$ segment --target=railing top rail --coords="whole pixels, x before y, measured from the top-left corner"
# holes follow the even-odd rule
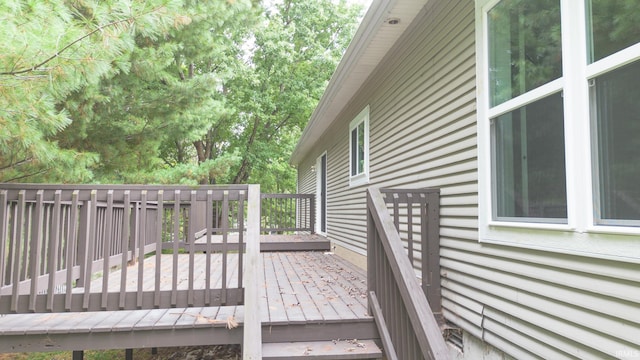
[[[144,192],[147,202],[157,201],[159,192],[163,194],[163,201],[189,201],[193,199],[191,195],[195,191],[197,201],[206,200],[208,192],[212,192],[215,200],[220,200],[226,191],[230,200],[237,200],[240,193],[246,194],[248,185],[228,186],[202,186],[198,187],[186,186],[126,185],[81,185],[17,184],[0,184],[0,192],[7,193],[7,201],[16,201],[20,193],[24,194],[25,200],[34,199],[39,192],[43,195],[42,201],[54,201],[55,194],[59,192],[61,201],[70,201],[75,197],[80,201],[89,201],[94,192],[97,201],[106,201],[108,196],[113,196],[113,201],[121,201],[127,193],[130,202],[142,201],[142,196]]]
[[[412,201],[420,200],[422,202],[429,202],[431,198],[430,194],[431,195],[437,194],[438,196],[440,193],[440,189],[436,188],[409,189],[408,189],[383,188],[379,189],[381,194],[386,195],[383,198],[387,204],[392,203],[396,200],[402,202],[409,202],[409,195],[414,196],[418,195],[418,199],[412,199]],[[393,196],[386,196],[388,195],[395,195]]]
[[[247,190],[249,185],[243,184],[221,185],[147,185],[137,184],[133,185],[123,184],[49,184],[27,183],[0,183],[0,189],[15,190],[155,190],[180,190],[184,191],[197,190]]]
[[[296,194],[276,193],[262,193],[261,196],[262,199],[269,198],[277,198],[275,199],[282,198],[300,198],[302,199],[313,198],[316,196],[313,194]]]

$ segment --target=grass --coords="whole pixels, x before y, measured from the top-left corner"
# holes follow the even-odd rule
[[[24,353],[0,354],[0,360],[10,360],[8,359],[17,360],[72,360],[72,352],[38,352],[36,353]],[[124,358],[125,354],[125,350],[106,350],[102,351],[98,350],[93,350],[84,352],[84,359],[91,360],[119,360]],[[153,359],[150,349],[140,351],[139,356],[137,351],[134,351],[135,360],[142,359]],[[149,357],[144,357],[143,352],[149,353]]]
[[[239,345],[212,345],[214,346],[158,348],[157,354],[152,354],[151,349],[133,349],[133,358],[136,360],[152,360],[175,359],[185,358],[188,352],[199,349],[205,350],[209,350],[209,355],[216,359],[226,359],[235,360],[240,359],[241,354]],[[49,352],[27,353],[0,354],[0,360],[72,360],[72,352]],[[84,352],[84,359],[89,360],[120,360],[125,358],[125,350],[89,350]]]

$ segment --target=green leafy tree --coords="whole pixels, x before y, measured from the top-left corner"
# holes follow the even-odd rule
[[[156,183],[206,183],[211,177],[224,175],[235,158],[234,154],[218,154],[201,159],[193,146],[225,113],[224,98],[217,89],[222,80],[229,75],[241,36],[249,24],[254,11],[252,2],[246,1],[220,1],[185,1],[180,9],[182,16],[176,19],[180,26],[176,26],[163,37],[152,39],[138,37],[128,61],[129,71],[104,80],[91,92],[84,91],[75,93],[65,103],[77,120],[59,136],[65,146],[100,153],[101,162],[95,167],[96,179],[101,182]]]
[[[233,183],[261,183],[266,191],[295,191],[295,170],[288,165],[288,158],[300,134],[323,92],[356,27],[356,20],[362,9],[357,6],[350,6],[344,1],[335,2],[328,0],[286,0],[267,10],[264,20],[254,33],[253,45],[249,50],[245,66],[226,86],[229,100],[237,112],[230,149],[236,149],[242,156],[242,160],[234,170]]]
[[[316,0],[288,0],[262,6],[257,0],[151,0],[143,2],[107,1],[22,1],[0,4],[0,33],[7,41],[7,52],[0,56],[0,181],[98,182],[109,183],[262,183],[264,191],[295,191],[295,171],[288,164],[289,154],[352,35],[361,8],[348,6],[344,1]]]

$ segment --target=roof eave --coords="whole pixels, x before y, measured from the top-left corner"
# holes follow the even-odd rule
[[[298,165],[344,109],[394,44],[413,20],[427,1],[374,0],[331,78],[325,91],[309,120],[291,156],[290,161],[293,165]],[[389,25],[388,20],[396,17],[400,19],[400,24]]]

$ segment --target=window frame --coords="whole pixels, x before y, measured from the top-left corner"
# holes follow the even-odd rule
[[[348,135],[349,137],[349,185],[350,187],[363,185],[369,183],[369,106],[367,106],[350,122]],[[354,154],[354,142],[353,132],[358,130],[360,124],[364,124],[363,145],[364,150],[363,159],[356,159],[356,161],[363,160],[363,171],[353,174],[354,166],[358,166],[354,161],[354,155],[357,157],[357,153]],[[358,145],[357,141],[361,138],[356,134],[356,148]]]
[[[480,242],[534,249],[542,249],[571,254],[588,254],[595,257],[635,262],[640,262],[640,244],[633,235],[640,235],[640,220],[636,226],[623,226],[598,223],[595,210],[597,206],[596,176],[597,161],[594,157],[594,135],[589,84],[591,80],[602,74],[636,61],[640,61],[640,42],[588,65],[586,0],[560,0],[561,28],[573,31],[562,31],[562,46],[563,60],[561,77],[493,107],[490,106],[489,91],[489,34],[487,13],[501,0],[476,0],[476,82],[478,145],[478,174],[479,238]],[[564,224],[549,222],[531,222],[514,219],[495,219],[496,192],[493,188],[492,181],[495,164],[491,147],[492,141],[491,120],[508,112],[542,98],[555,92],[562,92],[564,103],[565,149],[567,204],[567,220]]]

